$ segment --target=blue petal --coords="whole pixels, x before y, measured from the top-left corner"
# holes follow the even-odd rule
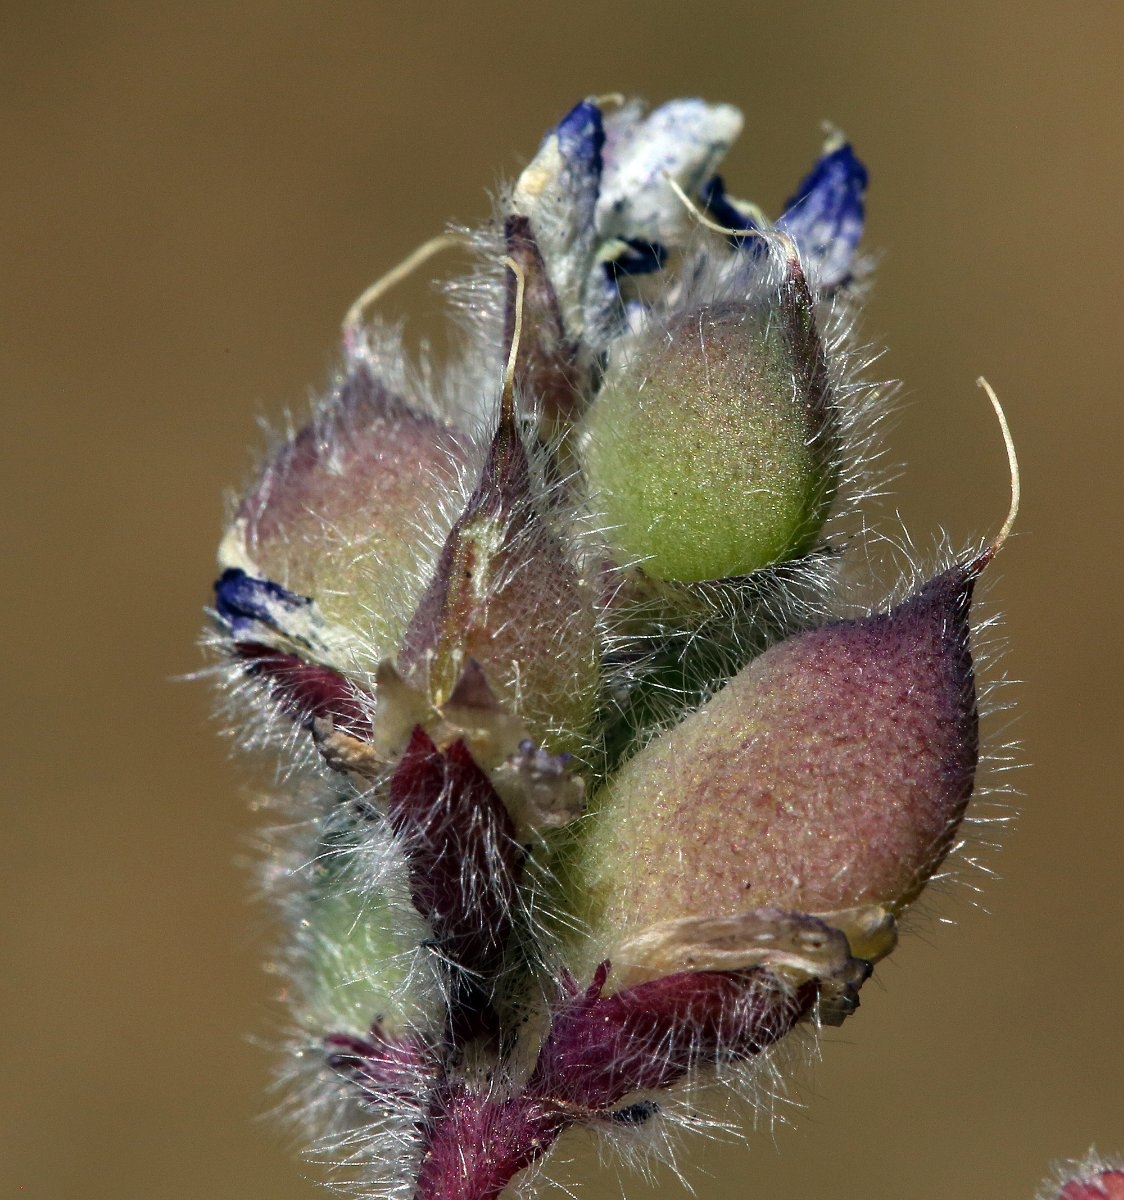
[[[634,239],[620,242],[620,250],[615,256],[604,261],[604,267],[610,278],[616,281],[629,277],[651,274],[662,269],[667,261],[668,250],[661,244]]]
[[[605,137],[601,111],[594,103],[583,99],[558,124],[554,132],[558,139],[559,149],[565,163],[570,182],[577,185],[583,194],[592,186],[592,202],[595,202],[602,169],[602,155]]]
[[[794,239],[809,271],[823,288],[836,287],[849,277],[851,263],[862,234],[864,217],[864,197],[868,179],[867,169],[855,155],[849,143],[836,141],[830,144],[789,201],[776,226]]]
[[[730,230],[757,230],[760,226],[731,201],[726,191],[723,176],[713,175],[700,190],[699,198],[703,206],[717,223]],[[754,243],[762,239],[752,239]],[[740,244],[744,239],[738,239]]]
[[[215,583],[215,608],[218,614],[227,624],[233,634],[238,635],[250,629],[255,623],[260,622],[274,629],[283,629],[285,618],[312,605],[312,599],[291,592],[274,581],[252,577],[240,568],[228,568]]]

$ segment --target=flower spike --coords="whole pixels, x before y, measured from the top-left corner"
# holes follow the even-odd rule
[[[301,1117],[309,1140],[337,1155],[341,1183],[363,1195],[430,1200],[497,1200],[511,1186],[529,1194],[537,1169],[566,1130],[583,1127],[622,1145],[655,1144],[712,1080],[739,1086],[778,1042],[854,1018],[865,982],[898,942],[899,920],[956,847],[976,781],[981,746],[971,602],[978,577],[1008,540],[1019,506],[1019,468],[1005,414],[988,384],[1011,465],[1011,510],[984,548],[948,563],[903,599],[857,612],[847,586],[860,574],[884,388],[865,378],[853,333],[863,296],[866,167],[836,133],[777,220],[726,190],[720,162],[744,125],[737,108],[686,97],[653,108],[615,96],[587,96],[552,126],[483,229],[437,236],[363,292],[344,317],[342,364],[309,421],[283,434],[236,508],[222,542],[208,640],[230,693],[226,709],[248,748],[275,750],[289,809],[262,876],[289,932],[279,955],[293,1030],[285,1074],[301,1076]],[[477,258],[468,275],[450,283],[464,337],[445,363],[409,360],[399,336],[370,313],[391,286],[456,245]],[[1049,1200],[1114,1200],[1117,1172],[1100,1163],[1059,1183]]]

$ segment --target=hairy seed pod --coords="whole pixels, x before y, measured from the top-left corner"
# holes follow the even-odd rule
[[[468,437],[435,417],[412,408],[391,392],[363,364],[356,364],[317,418],[283,446],[242,504],[236,522],[223,547],[223,567],[244,568],[314,601],[324,618],[355,633],[367,644],[372,662],[392,653],[410,609],[410,593],[420,588],[428,556],[434,553],[434,532],[449,526],[443,508],[472,449]]]
[[[448,536],[432,579],[407,630],[398,667],[413,681],[426,683],[431,702],[440,706],[447,700],[471,660],[478,663],[496,694],[524,720],[532,737],[553,752],[574,748],[589,723],[598,686],[596,628],[592,597],[535,494],[531,468],[508,397],[478,485]]]
[[[394,909],[384,892],[357,888],[343,878],[324,884],[309,897],[300,932],[307,968],[307,993],[302,1022],[319,1036],[326,1032],[364,1035],[377,1020],[388,1034],[438,1020],[441,1010],[439,993],[415,970],[415,947],[429,935],[421,916],[407,913],[400,903]]]
[[[661,579],[693,582],[743,575],[797,556],[812,546],[824,521],[836,484],[832,410],[812,303],[797,262],[791,260],[779,295],[707,303],[674,319],[666,329],[647,332],[619,361],[611,363],[603,386],[581,429],[580,453],[594,507],[603,518],[607,538],[619,562],[639,562],[647,573]]]
[[[957,566],[887,613],[836,623],[791,637],[757,658],[698,711],[635,755],[594,801],[594,814],[577,858],[575,897],[593,928],[591,956],[604,954],[644,928],[666,921],[731,915],[765,907],[816,914],[866,905],[902,906],[913,898],[947,852],[972,789],[978,751],[976,703],[967,618],[976,569]]]

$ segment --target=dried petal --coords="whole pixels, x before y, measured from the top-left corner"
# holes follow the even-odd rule
[[[603,182],[597,204],[597,224],[602,239],[618,238],[653,243],[681,244],[686,240],[691,220],[667,180],[671,178],[690,195],[695,194],[738,136],[743,124],[742,114],[731,105],[711,105],[695,98],[668,102],[634,124],[630,124],[610,142],[606,152]]]
[[[215,583],[215,610],[236,639],[257,629],[259,624],[282,633],[291,638],[299,638],[303,632],[296,631],[308,623],[308,611],[313,603],[310,597],[297,595],[271,580],[254,578],[239,568],[228,568]]]
[[[573,338],[582,334],[584,295],[596,242],[595,212],[602,174],[602,152],[605,138],[600,109],[591,99],[578,103],[544,139],[540,149],[517,181],[512,198],[512,213],[527,218],[545,261],[551,286],[560,306],[566,332]]]
[[[844,974],[851,955],[846,937],[820,920],[803,914],[783,912],[777,909],[756,909],[730,916],[712,917],[687,917],[651,925],[621,945],[616,962],[618,974],[628,983],[696,970],[743,970],[764,965],[784,971],[786,978],[821,979]]]

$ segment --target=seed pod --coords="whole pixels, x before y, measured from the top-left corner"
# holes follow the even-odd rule
[[[234,529],[224,544],[221,564],[273,580],[300,596],[311,598],[326,619],[356,633],[368,647],[372,661],[392,653],[444,532],[452,520],[443,513],[471,448],[466,436],[434,417],[411,408],[376,379],[365,365],[356,364],[319,417],[290,440],[265,470],[241,506]]]
[[[413,682],[426,685],[431,702],[440,707],[449,697],[471,659],[480,664],[491,688],[525,723],[532,738],[554,753],[575,747],[590,719],[598,685],[595,615],[590,594],[536,498],[530,463],[516,423],[509,382],[499,423],[479,483],[448,536],[431,581],[406,632],[398,668]]]
[[[443,1001],[435,982],[417,967],[417,948],[429,934],[425,921],[400,898],[393,904],[385,891],[361,887],[347,872],[323,871],[319,885],[307,900],[301,923],[300,943],[307,966],[307,985],[302,1020],[311,1033],[364,1035],[376,1021],[390,1035],[411,1027],[440,1025]]]
[[[576,894],[594,931],[591,956],[604,955],[652,925],[692,918],[729,916],[765,907],[813,914],[878,904],[897,909],[913,899],[948,851],[973,785],[978,750],[976,705],[968,622],[970,597],[982,558],[942,574],[890,612],[833,624],[786,639],[756,659],[700,710],[630,759],[597,799],[586,840],[577,853]]]
[[[610,364],[605,382],[582,427],[580,452],[593,504],[604,520],[605,534],[618,562],[639,561],[646,572],[660,579],[694,582],[743,575],[799,555],[812,546],[825,519],[836,484],[834,421],[823,350],[808,289],[793,250],[786,264],[783,286],[765,295],[706,303],[673,319],[666,329],[641,334],[626,356]]]

